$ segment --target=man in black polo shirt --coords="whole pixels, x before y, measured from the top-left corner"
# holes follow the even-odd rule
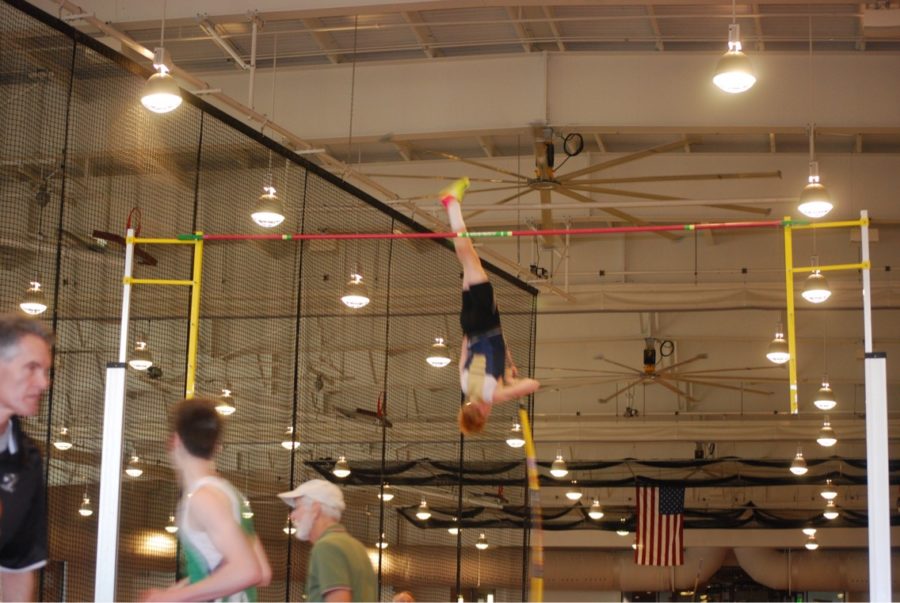
[[[0,587],[3,601],[30,601],[34,599],[35,572],[47,563],[47,525],[41,455],[35,444],[22,430],[19,418],[38,414],[40,400],[50,381],[52,336],[43,324],[35,320],[13,315],[0,315]]]

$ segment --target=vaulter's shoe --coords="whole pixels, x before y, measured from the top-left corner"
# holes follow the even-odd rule
[[[445,205],[451,200],[455,200],[460,203],[470,185],[470,181],[468,177],[464,177],[455,181],[449,186],[441,191],[440,196],[441,202]]]

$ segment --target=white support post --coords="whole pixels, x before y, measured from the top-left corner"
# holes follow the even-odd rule
[[[862,262],[867,265],[863,270],[863,292],[864,316],[867,471],[868,528],[869,560],[869,601],[892,601],[890,524],[889,459],[888,452],[886,366],[886,353],[873,351],[872,334],[871,292],[868,217],[864,209],[861,213],[861,238]]]
[[[119,349],[117,362],[107,364],[104,412],[97,539],[94,600],[98,603],[116,601],[116,581],[121,485],[126,368],[131,286],[129,282],[132,272],[134,249],[134,229],[127,230]]]

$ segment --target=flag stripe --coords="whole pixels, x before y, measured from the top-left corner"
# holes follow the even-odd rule
[[[684,488],[637,487],[637,510],[638,522],[636,539],[635,562],[642,565],[651,565],[670,566],[683,564],[683,522]]]

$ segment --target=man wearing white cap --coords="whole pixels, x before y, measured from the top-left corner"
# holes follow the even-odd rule
[[[283,501],[294,509],[289,516],[297,530],[295,535],[299,540],[313,542],[306,581],[306,601],[378,601],[377,581],[365,548],[357,539],[350,535],[340,521],[345,505],[341,490],[333,484],[319,478],[305,482],[291,491],[277,494]]]

